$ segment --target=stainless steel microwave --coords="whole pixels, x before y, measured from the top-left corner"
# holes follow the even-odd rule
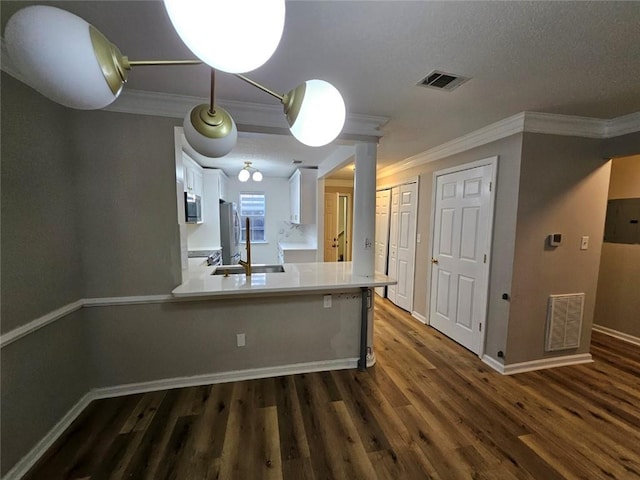
[[[201,197],[197,195],[192,194],[185,192],[185,217],[186,223],[196,224],[198,223],[202,223],[202,212]]]

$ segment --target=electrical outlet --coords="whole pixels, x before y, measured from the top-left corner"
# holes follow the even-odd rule
[[[237,334],[237,347],[244,347],[246,344],[246,338],[244,333],[239,333],[241,334]]]
[[[332,295],[328,294],[330,295],[324,295],[324,304],[323,302],[324,308],[331,308],[332,306]]]

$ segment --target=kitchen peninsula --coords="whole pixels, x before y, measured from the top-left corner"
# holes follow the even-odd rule
[[[284,272],[243,274],[213,275],[216,268],[224,270],[224,266],[210,267],[203,264],[195,266],[184,272],[184,282],[172,291],[175,297],[185,300],[197,300],[203,311],[209,310],[212,320],[221,326],[220,334],[236,340],[230,354],[242,358],[246,341],[247,361],[252,364],[259,358],[262,365],[282,366],[284,372],[295,371],[364,367],[364,356],[368,365],[374,364],[373,345],[372,287],[394,284],[394,280],[380,274],[370,277],[352,275],[352,264],[348,262],[320,263],[284,263]],[[363,323],[365,327],[366,338],[362,338]],[[231,348],[224,342],[225,351]]]

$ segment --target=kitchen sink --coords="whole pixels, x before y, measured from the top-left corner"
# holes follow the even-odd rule
[[[245,269],[240,265],[222,265],[216,267],[212,274],[213,275],[224,275],[228,273],[230,275],[245,274]],[[252,273],[284,273],[285,271],[283,265],[277,264],[268,265],[262,264],[252,265],[251,269]]]

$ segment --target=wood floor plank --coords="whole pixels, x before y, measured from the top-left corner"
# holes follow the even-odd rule
[[[544,480],[567,479],[640,480],[640,347],[594,331],[592,341],[593,363],[504,376],[492,370],[473,354],[430,327],[421,324],[388,301],[376,298],[374,345],[378,363],[365,371],[343,370],[160,391],[92,402],[26,476],[26,480],[55,479],[90,480],[104,479],[303,480],[341,479]]]

